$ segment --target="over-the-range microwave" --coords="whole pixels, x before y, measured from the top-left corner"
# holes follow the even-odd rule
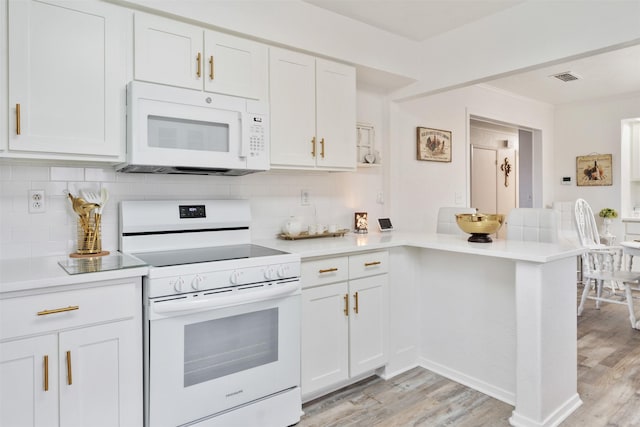
[[[127,147],[126,162],[116,166],[120,172],[191,174],[238,176],[269,169],[269,122],[267,103],[243,98],[135,81],[127,85]]]

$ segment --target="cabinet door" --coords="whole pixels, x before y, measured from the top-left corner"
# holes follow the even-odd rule
[[[43,336],[2,343],[0,345],[0,426],[58,426],[58,381],[57,336],[52,334]]]
[[[205,31],[204,83],[204,90],[207,91],[266,101],[268,96],[268,72],[267,47],[252,41],[211,31]]]
[[[126,78],[126,36],[129,30],[126,10],[101,2],[9,0],[9,149],[18,152],[39,152],[124,157],[124,101]]]
[[[388,361],[388,331],[388,300],[387,296],[388,280],[388,274],[384,274],[365,278],[350,280],[349,285],[351,300],[351,312],[349,317],[350,329],[350,373],[352,377],[382,366]]]
[[[142,359],[139,329],[133,320],[128,320],[79,329],[61,333],[59,337],[60,405],[60,424],[66,427],[99,426],[142,426]]]
[[[318,149],[317,166],[322,168],[339,169],[355,169],[357,156],[356,149],[356,88],[355,69],[350,66],[320,59],[316,59],[316,137],[318,141]]]
[[[139,80],[164,84],[180,87],[202,90],[205,62],[203,48],[203,29],[187,24],[151,15],[136,12],[134,20],[134,79]]]
[[[270,81],[271,153],[271,167],[288,166],[306,168],[314,168],[316,163],[315,116],[315,58],[307,55],[275,48],[270,48]]]
[[[333,284],[302,290],[302,325],[301,330],[302,336],[301,357],[302,373],[301,378],[303,396],[308,395],[339,382],[348,379],[348,317],[345,313],[346,306],[347,282]]]

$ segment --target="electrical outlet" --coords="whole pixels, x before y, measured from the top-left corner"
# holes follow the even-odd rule
[[[302,189],[300,195],[300,201],[301,205],[306,206],[310,204],[309,199],[309,192],[310,191]]]
[[[45,196],[45,190],[30,190],[28,200],[29,205],[28,208],[29,213],[42,213],[46,211]]]

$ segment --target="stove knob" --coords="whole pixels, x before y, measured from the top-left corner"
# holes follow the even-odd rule
[[[199,290],[201,285],[204,280],[204,277],[197,274],[191,282],[191,286],[193,290]]]
[[[234,271],[233,271],[230,276],[229,280],[231,284],[238,284],[240,283],[241,273],[242,272]]]
[[[182,292],[184,284],[184,280],[180,277],[174,282],[174,288],[176,292]]]
[[[272,280],[276,278],[276,272],[274,268],[275,267],[267,267],[264,271],[264,275],[265,279],[270,280]]]
[[[289,272],[289,267],[285,265],[282,265],[278,267],[277,272],[279,278],[286,278]]]

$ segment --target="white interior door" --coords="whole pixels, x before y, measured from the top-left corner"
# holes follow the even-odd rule
[[[479,213],[497,213],[497,151],[494,149],[472,146],[472,168],[471,193],[471,206],[477,209]]]

